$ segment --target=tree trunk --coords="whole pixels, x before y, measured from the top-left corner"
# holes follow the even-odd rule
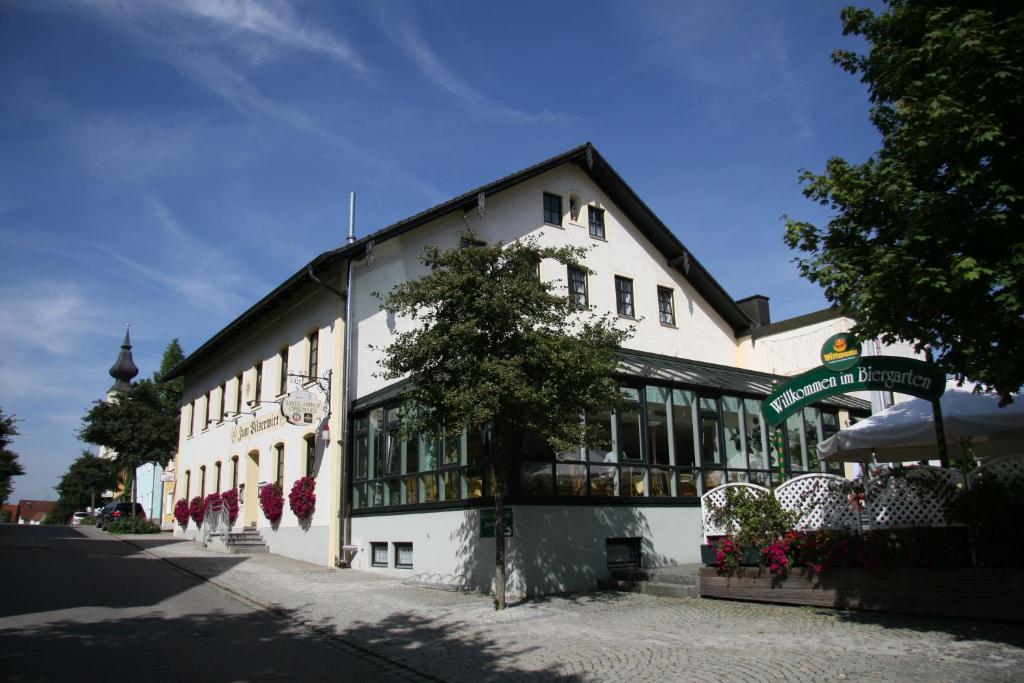
[[[493,459],[495,482],[494,498],[495,502],[495,610],[503,610],[506,606],[506,545],[504,515],[504,499],[507,492],[507,478],[506,456],[508,440],[496,424],[492,434],[491,454]]]

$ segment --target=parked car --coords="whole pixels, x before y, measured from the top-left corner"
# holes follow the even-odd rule
[[[125,517],[146,517],[145,511],[140,503],[122,502],[113,502],[106,505],[100,512],[97,522],[97,528],[104,529],[112,521]]]
[[[81,524],[84,519],[91,517],[91,513],[83,511],[79,511],[72,514],[70,524],[73,526],[77,526]]]

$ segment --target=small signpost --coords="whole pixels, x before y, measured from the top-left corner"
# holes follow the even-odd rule
[[[495,512],[493,508],[481,509],[480,520],[480,538],[495,538]],[[513,537],[513,508],[506,506],[503,510],[505,537]]]
[[[307,390],[299,390],[287,394],[281,401],[281,413],[291,425],[314,424],[314,418],[324,411],[324,402],[323,398]]]

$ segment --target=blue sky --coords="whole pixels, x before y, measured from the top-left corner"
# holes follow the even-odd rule
[[[782,214],[823,221],[828,213],[801,197],[798,169],[820,170],[829,155],[864,160],[877,145],[864,86],[829,61],[834,48],[863,46],[841,34],[839,11],[846,2],[780,0],[769,2],[411,2],[85,1],[9,0],[0,5],[0,276],[0,407],[22,419],[15,447],[29,474],[16,479],[13,498],[54,498],[51,488],[84,446],[74,438],[83,412],[113,383],[107,374],[129,320],[141,376],[151,376],[167,343],[176,336],[191,351],[315,255],[344,241],[349,190],[358,193],[357,232],[362,235],[590,139],[735,299],[758,293],[770,296],[775,320],[816,310],[827,305],[818,288],[800,279],[783,242]]]

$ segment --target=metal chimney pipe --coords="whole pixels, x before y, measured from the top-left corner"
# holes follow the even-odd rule
[[[347,240],[347,244],[356,241],[355,232],[354,216],[355,214],[355,191],[350,192],[349,226],[349,230]]]

